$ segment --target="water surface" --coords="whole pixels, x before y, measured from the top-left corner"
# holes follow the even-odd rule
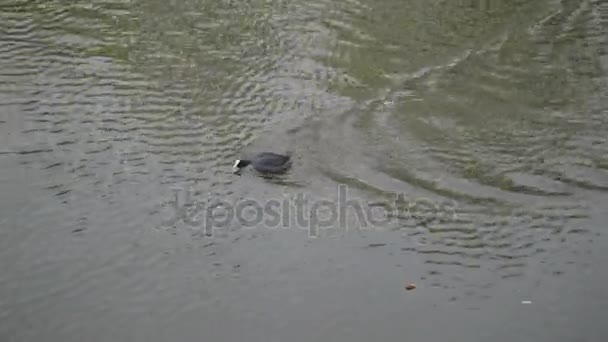
[[[605,228],[608,217],[608,52],[608,3],[601,1],[426,1],[364,0],[260,1],[2,1],[0,8],[0,341],[158,340],[285,341],[451,340],[456,341],[602,341],[608,333],[602,318],[608,307]],[[263,205],[275,200],[295,208],[299,197],[307,200],[303,222],[294,211],[281,212],[279,228],[264,221],[250,225],[236,218],[209,231],[206,209],[218,201],[235,205],[249,199]],[[247,170],[239,177],[230,173],[233,160],[263,149],[291,153],[295,162],[291,174],[267,179]],[[323,201],[341,204],[340,188],[379,224],[370,225],[349,209],[343,221],[311,225],[309,211]],[[407,283],[418,284],[415,291],[404,291]]]

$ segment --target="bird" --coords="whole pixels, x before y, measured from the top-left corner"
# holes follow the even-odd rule
[[[291,159],[289,155],[283,155],[271,152],[263,152],[257,154],[250,159],[238,159],[234,162],[233,169],[233,173],[237,174],[243,168],[250,165],[257,171],[261,173],[268,173],[277,174],[286,172],[291,167],[292,163]]]

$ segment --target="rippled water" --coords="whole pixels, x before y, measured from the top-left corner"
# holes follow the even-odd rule
[[[375,339],[541,341],[569,340],[600,341],[608,334],[601,315],[608,309],[605,232],[608,215],[608,4],[604,1],[492,1],[296,0],[274,1],[2,1],[0,6],[0,341],[142,340],[367,341]],[[309,210],[323,201],[352,201],[344,221],[320,225],[302,224],[291,210],[280,229],[263,222],[248,226],[236,218],[210,232],[208,210],[217,200],[236,205],[246,199],[287,202],[293,208],[303,195]],[[263,149],[291,153],[296,163],[288,176],[265,178],[247,170],[240,177],[231,173],[233,160]],[[367,227],[353,209],[353,202],[381,222]],[[406,283],[417,283],[416,291],[404,291]]]

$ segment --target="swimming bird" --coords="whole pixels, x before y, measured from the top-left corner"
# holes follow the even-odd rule
[[[257,171],[263,173],[284,173],[291,167],[292,163],[290,156],[278,154],[270,152],[262,152],[249,159],[236,160],[233,166],[233,173],[238,173],[243,168],[250,165]]]

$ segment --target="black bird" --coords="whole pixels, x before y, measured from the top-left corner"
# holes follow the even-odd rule
[[[263,173],[284,173],[291,167],[292,163],[289,155],[282,155],[270,152],[262,152],[249,159],[236,160],[233,166],[233,172],[238,173],[243,168],[250,165],[257,171]]]

